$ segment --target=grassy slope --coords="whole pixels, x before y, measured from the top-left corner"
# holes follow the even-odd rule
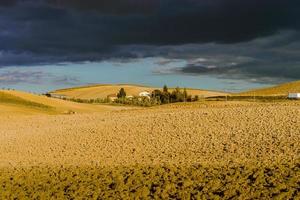
[[[5,92],[0,92],[0,101],[1,103],[10,104],[26,106],[37,108],[42,108],[46,109],[51,107],[40,103],[35,102],[24,99]]]
[[[0,91],[0,102],[1,110],[4,111],[8,111],[10,110],[16,112],[20,111],[24,111],[24,112],[32,110],[33,111],[47,112],[51,112],[53,111],[53,107],[41,103],[28,100],[14,95],[6,92]]]
[[[72,98],[88,99],[105,98],[109,95],[112,94],[117,94],[119,90],[123,87],[127,93],[127,95],[139,96],[138,95],[139,93],[143,91],[148,91],[150,92],[156,89],[162,89],[160,88],[156,88],[137,85],[119,84],[115,85],[96,85],[83,87],[71,88],[59,90],[53,92],[51,93],[65,95]],[[216,91],[212,91],[195,89],[187,89],[188,93],[194,96],[194,95],[205,96],[219,96],[226,95],[226,93]],[[172,89],[169,90],[172,91]]]
[[[300,81],[294,81],[296,82],[291,82],[268,88],[264,88],[260,89],[252,90],[240,93],[237,95],[250,96],[254,96],[252,95],[259,96],[280,96],[284,95],[285,96],[289,94],[287,93],[294,92],[300,92]]]
[[[26,114],[43,113],[52,114],[56,114],[67,113],[68,111],[72,111],[81,113],[98,112],[110,110],[122,109],[121,108],[109,106],[81,104],[57,99],[49,98],[44,96],[40,96],[19,91],[0,91],[0,112],[2,113],[15,114],[19,113]]]

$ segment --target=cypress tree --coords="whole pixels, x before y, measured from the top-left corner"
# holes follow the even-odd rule
[[[167,85],[164,85],[163,90],[164,93],[168,93],[168,89]]]
[[[187,100],[188,94],[186,88],[184,88],[183,95],[184,102],[188,101]]]
[[[124,88],[121,88],[118,94],[117,95],[118,98],[120,98],[124,99],[126,97],[126,93]]]

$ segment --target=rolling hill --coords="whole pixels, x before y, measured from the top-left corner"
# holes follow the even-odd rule
[[[138,85],[122,84],[111,85],[107,84],[108,85],[95,85],[80,87],[57,90],[50,93],[58,95],[63,95],[69,98],[90,99],[105,98],[109,95],[113,94],[117,94],[120,89],[120,88],[124,88],[127,94],[127,95],[138,96],[140,92],[147,91],[151,92],[156,89],[160,89],[162,88],[158,88],[142,86]],[[195,96],[196,95],[208,97],[215,96],[222,96],[227,95],[227,93],[215,91],[202,90],[198,89],[187,89],[187,92],[191,95]],[[172,91],[172,88],[168,90]]]
[[[300,91],[300,81],[293,81],[295,82],[291,82],[278,85],[273,87],[257,89],[244,92],[238,94],[236,95],[245,96],[254,96],[252,95],[259,96],[287,96],[289,92],[290,93],[295,93],[295,92],[299,93]]]
[[[0,111],[1,115],[8,114],[38,114],[36,113],[43,114],[65,114],[71,112],[81,113],[94,112],[98,112],[112,110],[120,109],[121,108],[111,106],[82,104],[56,99],[46,97],[19,91],[0,90]]]

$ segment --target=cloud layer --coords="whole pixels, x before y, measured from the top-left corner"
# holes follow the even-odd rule
[[[154,0],[150,1],[144,0],[39,0],[5,0],[0,2],[0,66],[35,65],[65,62],[98,61],[117,58],[127,59],[139,57],[159,56],[170,59],[184,59],[188,63],[185,68],[174,70],[178,73],[233,75],[267,77],[287,78],[294,79],[300,78],[299,61],[300,38],[299,34],[300,22],[300,2],[296,0],[253,0],[249,1],[231,0]],[[206,59],[201,61],[196,59],[202,58]]]

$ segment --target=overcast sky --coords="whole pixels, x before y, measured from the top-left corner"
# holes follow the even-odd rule
[[[225,79],[240,79],[268,83],[273,83],[291,80],[300,79],[300,0],[295,0],[131,0],[0,0],[0,68],[8,67],[43,66],[48,67],[52,64],[69,63],[114,61],[131,62],[135,59],[148,58],[159,58],[160,69],[156,69],[155,73],[165,74],[200,75],[210,75]],[[177,60],[185,61],[185,65],[177,65]]]

